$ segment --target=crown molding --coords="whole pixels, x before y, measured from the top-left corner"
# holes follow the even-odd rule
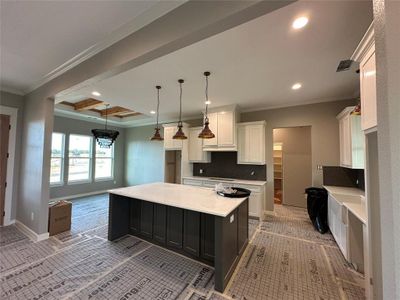
[[[1,91],[9,93],[18,95],[23,96],[26,94],[24,91],[17,89],[4,86],[0,86],[0,91]]]
[[[367,52],[375,42],[374,37],[374,22],[372,22],[363,37],[354,51],[351,57],[351,60],[355,61],[360,62]]]
[[[131,21],[110,33],[105,39],[83,51],[69,60],[48,73],[35,83],[28,88],[23,90],[22,94],[28,94],[53,79],[54,79],[88,59],[138,30],[142,28],[186,2],[187,0],[179,0],[177,1],[162,1],[158,2]]]

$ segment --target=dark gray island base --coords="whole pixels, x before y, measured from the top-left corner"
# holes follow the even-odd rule
[[[248,243],[248,199],[245,200],[227,216],[223,217],[151,202],[110,193],[109,203],[109,217],[108,240],[112,241],[128,234],[134,235],[143,239],[214,267],[215,271],[215,290],[223,292],[234,271],[236,266]]]

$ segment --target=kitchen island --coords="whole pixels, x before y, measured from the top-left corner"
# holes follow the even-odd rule
[[[223,292],[236,266],[248,243],[248,198],[226,198],[218,195],[210,189],[177,184],[161,183],[154,183],[110,190],[108,239],[112,241],[128,234],[134,235],[143,239],[214,267],[215,271],[215,290]]]

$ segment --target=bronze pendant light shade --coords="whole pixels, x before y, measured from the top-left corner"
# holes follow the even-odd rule
[[[179,79],[178,81],[180,85],[180,111],[178,125],[177,127],[178,129],[176,133],[173,137],[173,139],[182,140],[188,139],[187,138],[182,129],[183,125],[182,124],[181,115],[182,117],[182,85],[184,82],[184,80],[183,79]]]
[[[208,77],[210,76],[210,72],[204,72],[204,75],[206,79],[206,92],[205,90],[206,98],[206,106],[204,118],[204,126],[198,137],[204,139],[208,139],[215,138],[215,134],[211,131],[209,127],[208,110],[208,102],[209,104],[208,95]]]
[[[159,95],[161,87],[162,86],[156,86],[157,92],[157,121],[155,129],[155,132],[152,138],[151,137],[151,141],[162,141],[165,139],[161,136],[160,132],[159,121],[159,108],[160,102]]]

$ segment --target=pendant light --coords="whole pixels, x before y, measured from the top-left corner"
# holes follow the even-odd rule
[[[206,78],[206,87],[205,91],[206,99],[205,103],[206,105],[204,119],[204,126],[201,132],[198,136],[200,138],[204,139],[208,139],[215,138],[215,137],[214,133],[210,130],[209,126],[208,111],[208,106],[210,102],[209,103],[208,96],[208,77],[210,76],[210,72],[206,71],[208,72],[204,72],[205,80]]]
[[[160,101],[159,97],[161,86],[156,86],[157,92],[157,113],[156,122],[155,132],[152,138],[151,137],[151,141],[161,141],[165,139],[160,135],[159,118],[159,109]]]
[[[91,130],[96,140],[100,147],[101,148],[110,148],[119,134],[119,132],[115,130],[113,130],[107,129],[108,111],[109,104],[107,104],[106,107],[106,116],[105,129],[95,129]]]
[[[187,139],[182,129],[182,127],[183,127],[181,118],[182,116],[182,85],[184,82],[184,80],[183,79],[179,79],[178,81],[180,85],[180,109],[178,125],[177,127],[178,129],[176,133],[173,137],[173,139],[183,140]]]

